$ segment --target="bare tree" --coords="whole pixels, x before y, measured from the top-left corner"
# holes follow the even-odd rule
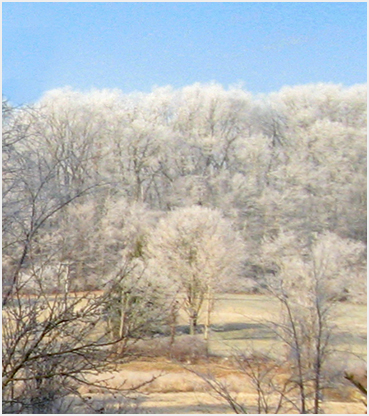
[[[17,287],[17,281],[20,271],[37,256],[40,248],[47,246],[38,243],[41,238],[47,238],[56,228],[53,218],[60,214],[66,207],[92,190],[94,185],[77,189],[72,192],[59,190],[57,175],[61,160],[51,159],[45,154],[32,133],[33,117],[37,116],[33,111],[25,109],[17,112],[7,120],[7,128],[6,139],[3,144],[6,157],[3,167],[3,240],[4,284],[3,306],[5,306],[12,293],[13,288]]]
[[[205,373],[197,371],[190,367],[186,367],[187,370],[195,374],[207,383],[210,388],[210,394],[219,399],[221,399],[227,403],[234,413],[239,414],[276,414],[299,410],[295,400],[295,391],[296,387],[289,375],[289,368],[288,364],[285,360],[272,358],[271,354],[267,353],[259,352],[252,348],[242,351],[235,351],[231,356],[228,361],[232,368],[237,371],[240,385],[247,385],[247,391],[255,393],[256,397],[256,401],[251,399],[247,402],[238,395],[227,381],[215,376],[211,371]]]
[[[62,159],[51,158],[40,142],[44,137],[40,134],[35,138],[32,122],[39,115],[29,108],[7,114],[4,145],[5,161],[3,168],[3,285],[3,352],[2,356],[3,412],[26,412],[45,413],[52,412],[56,401],[66,395],[76,395],[81,384],[90,384],[89,376],[114,367],[111,346],[122,342],[123,334],[112,339],[104,314],[104,309],[110,301],[108,292],[75,293],[69,290],[69,263],[63,263],[68,257],[68,235],[63,235],[63,223],[68,208],[78,201],[82,201],[96,188],[94,184],[83,187],[65,188],[60,186],[58,171],[61,163],[67,162],[68,155]],[[109,386],[102,380],[97,386],[105,389]]]
[[[327,233],[317,238],[311,247],[307,246],[305,249],[294,240],[293,246],[291,237],[283,235],[264,246],[264,254],[268,260],[274,262],[276,269],[274,273],[267,276],[267,286],[271,294],[280,302],[282,309],[282,319],[272,324],[276,333],[290,350],[289,361],[294,364],[295,382],[299,390],[300,401],[299,412],[304,413],[311,412],[320,413],[323,397],[322,393],[325,386],[325,375],[328,358],[333,355],[332,339],[335,329],[333,322],[335,314],[335,305],[345,292],[348,282],[348,277],[359,262],[364,250],[363,245],[357,242],[345,241],[335,235]]]
[[[220,86],[196,84],[176,91],[170,88],[157,89],[149,94],[125,94],[115,91],[78,92],[68,89],[49,91],[36,105],[13,108],[3,99],[3,302],[7,348],[3,355],[14,354],[5,368],[5,380],[10,377],[5,396],[9,399],[8,385],[20,386],[27,375],[30,391],[38,383],[37,372],[26,359],[20,366],[17,357],[37,340],[44,324],[48,329],[39,342],[52,356],[67,357],[67,350],[46,342],[72,326],[95,320],[97,326],[103,327],[109,344],[116,341],[124,334],[133,334],[142,314],[142,327],[153,325],[156,308],[150,309],[149,302],[158,303],[157,293],[164,287],[168,309],[172,308],[172,337],[178,309],[172,301],[181,292],[193,334],[200,314],[206,307],[205,334],[209,329],[214,292],[234,281],[246,252],[233,225],[247,243],[247,267],[257,278],[267,272],[267,280],[257,280],[256,285],[266,284],[283,309],[283,320],[275,322],[274,329],[289,346],[294,369],[294,383],[300,390],[300,411],[318,410],[325,379],[325,367],[331,352],[331,321],[336,300],[365,298],[364,260],[357,254],[362,250],[356,242],[366,240],[366,86],[344,87],[324,84],[287,88],[258,100],[239,88],[224,89]],[[77,301],[72,292],[76,290],[103,289],[102,298]],[[88,303],[90,312],[66,322],[65,312],[74,301],[76,310]],[[118,330],[109,332],[108,322],[97,316],[99,311],[109,310]],[[31,359],[44,375],[51,366],[43,359]],[[21,335],[17,342],[11,323],[15,318]],[[64,384],[59,374],[50,385]],[[101,348],[91,328],[94,347]],[[220,213],[232,220],[232,226]],[[162,217],[155,230],[157,217]],[[57,332],[49,333],[49,325]],[[23,329],[22,319],[29,326]],[[128,314],[133,319],[128,326]]]

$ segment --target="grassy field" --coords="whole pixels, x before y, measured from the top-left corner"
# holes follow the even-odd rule
[[[133,393],[134,402],[138,405],[139,413],[177,414],[206,414],[233,413],[226,404],[212,395],[205,382],[184,367],[190,367],[196,371],[204,373],[209,371],[219,379],[226,381],[232,393],[249,406],[249,413],[255,412],[256,394],[249,380],[236,369],[229,358],[233,353],[253,350],[264,351],[276,356],[286,352],[282,344],[277,340],[275,334],[265,325],[268,321],[277,319],[280,314],[280,307],[275,300],[263,295],[224,294],[217,296],[211,318],[211,328],[207,345],[207,350],[211,358],[203,357],[193,362],[189,361],[176,362],[161,354],[161,345],[169,340],[169,336],[159,336],[147,342],[153,347],[154,355],[119,364],[115,372],[92,375],[90,381],[104,383],[114,388],[126,390],[148,381],[153,377],[158,377],[155,381],[146,385]],[[336,351],[333,358],[335,368],[347,369],[351,366],[362,365],[367,353],[367,305],[357,305],[341,302],[337,307],[334,323],[336,327],[332,341],[333,346]],[[347,383],[343,390],[338,391],[328,397],[324,404],[324,413],[337,414],[363,414],[366,409],[360,401],[361,397],[355,397],[355,390]],[[80,391],[84,397],[90,397],[95,408],[99,406],[116,413],[120,402],[118,396],[110,398],[94,387],[83,386]],[[176,340],[179,344],[187,348],[197,342],[202,346],[204,337],[201,331],[192,339],[188,334],[189,330],[187,317],[184,311],[180,311]],[[85,413],[84,405],[76,400],[74,413]],[[205,314],[201,314],[198,327],[203,328],[205,321]],[[80,308],[86,303],[86,299],[81,298]],[[96,328],[97,332],[103,329]]]
[[[100,374],[94,381],[106,379],[111,387],[118,388],[122,386],[127,389],[131,388],[147,381],[154,376],[159,377],[154,381],[144,386],[132,396],[133,400],[139,407],[140,413],[169,414],[228,414],[233,413],[229,406],[213,394],[204,381],[191,372],[187,371],[187,368],[203,373],[210,371],[217,379],[227,383],[229,390],[236,399],[247,406],[249,413],[253,414],[257,412],[255,405],[257,398],[255,389],[247,378],[238,372],[230,363],[212,360],[204,362],[200,361],[190,366],[185,365],[161,358],[155,359],[144,359],[123,364],[113,373]],[[348,384],[342,390],[325,393],[324,410],[326,414],[364,414],[366,409],[355,389]],[[113,414],[119,405],[119,400],[112,400],[94,389],[86,386],[82,392],[86,396],[92,397],[96,404],[101,406],[107,405]]]
[[[252,347],[256,349],[267,350],[278,354],[281,348],[280,344],[276,339],[274,333],[266,327],[265,323],[276,318],[280,315],[280,307],[275,299],[261,295],[228,294],[217,296],[211,318],[211,329],[209,343],[209,353],[226,356],[232,354],[233,350]],[[344,303],[339,303],[337,307],[335,318],[332,323],[337,327],[334,331],[335,335],[332,341],[335,349],[354,359],[355,355],[365,358],[367,353],[367,306]],[[181,317],[181,323],[186,324],[186,317],[182,312]],[[200,316],[199,324],[204,324],[204,317]]]
[[[280,311],[277,302],[265,296],[255,295],[228,294],[217,297],[211,321],[210,338],[208,344],[210,354],[218,357],[210,360],[198,360],[192,364],[175,362],[163,357],[144,358],[120,365],[116,372],[95,376],[109,381],[110,386],[130,388],[149,380],[154,376],[159,376],[158,379],[142,388],[136,393],[135,398],[142,412],[165,414],[206,414],[233,413],[226,404],[212,395],[204,381],[186,370],[186,365],[199,372],[211,372],[221,379],[226,381],[231,391],[242,401],[249,404],[249,413],[255,413],[256,394],[249,381],[233,367],[227,357],[237,350],[245,350],[250,348],[267,350],[277,356],[282,350],[282,346],[271,331],[265,326],[265,322],[278,316]],[[338,307],[335,323],[337,327],[333,341],[334,346],[341,358],[335,361],[335,365],[342,365],[345,369],[349,364],[353,365],[365,358],[367,349],[366,340],[366,305],[357,305],[341,303]],[[326,398],[324,405],[324,413],[337,414],[363,414],[366,409],[355,389],[347,383],[341,390],[331,392]],[[179,332],[188,332],[188,324],[185,313],[181,312],[179,323]],[[88,389],[82,392],[91,395],[97,400],[105,400],[98,392]],[[159,352],[163,336],[151,341]],[[177,335],[177,340],[189,340],[188,335]],[[203,340],[203,334],[199,333],[194,337],[198,340]],[[204,316],[200,316],[199,327],[204,324]]]

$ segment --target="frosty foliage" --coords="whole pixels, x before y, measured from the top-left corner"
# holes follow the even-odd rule
[[[232,224],[222,216],[221,212],[201,206],[194,206],[175,210],[171,212],[160,220],[147,245],[147,253],[152,262],[154,267],[160,269],[161,273],[173,280],[180,288],[185,289],[192,279],[198,281],[199,286],[215,288],[226,284],[226,280],[230,281],[239,274],[241,263],[245,256],[242,240],[232,228]]]
[[[215,292],[221,290],[227,285],[233,285],[237,287],[237,278],[241,270],[241,264],[245,255],[242,241],[232,228],[232,224],[222,216],[220,211],[198,206],[177,209],[169,213],[159,221],[158,225],[151,235],[147,245],[147,255],[150,259],[150,265],[158,275],[167,279],[174,291],[184,297],[184,308],[190,319],[190,333],[193,335],[205,297],[207,299],[210,312],[210,304]]]
[[[118,90],[95,90],[83,92],[65,88],[47,92],[37,104],[16,109],[3,102],[3,239],[6,282],[22,253],[23,244],[36,225],[38,240],[32,239],[34,261],[51,252],[58,253],[56,262],[68,261],[76,280],[95,282],[95,287],[107,280],[119,263],[142,252],[145,238],[160,217],[179,208],[189,208],[195,205],[209,208],[210,212],[220,211],[231,221],[247,247],[245,274],[257,278],[263,265],[260,261],[262,242],[289,234],[306,246],[318,234],[331,233],[346,241],[366,242],[366,85],[345,88],[339,85],[322,84],[287,87],[263,97],[255,97],[238,87],[226,89],[217,83],[192,85],[177,90],[170,87],[156,88],[149,93],[124,94]],[[52,209],[70,200],[69,208],[55,216]],[[352,275],[351,282],[363,273],[356,270]],[[285,240],[286,249],[294,242]]]
[[[271,291],[279,297],[286,297],[300,305],[314,304],[318,298],[322,301],[331,301],[357,297],[359,293],[362,297],[365,292],[365,254],[366,248],[363,243],[341,238],[334,233],[326,232],[320,235],[315,235],[314,240],[309,244],[304,244],[291,233],[282,233],[276,238],[266,239],[262,246],[262,257],[261,261],[264,265],[267,284]]]
[[[106,346],[126,358],[129,345],[139,338],[170,332],[174,344],[179,310],[184,310],[189,318],[190,333],[194,336],[200,313],[204,319],[204,339],[208,338],[214,296],[222,290],[241,292],[247,280],[253,291],[264,290],[280,301],[282,315],[274,319],[271,326],[287,348],[293,376],[289,382],[301,393],[297,413],[319,413],[329,358],[332,352],[332,314],[338,301],[366,301],[366,84],[349,87],[327,84],[287,87],[266,96],[255,97],[238,87],[226,88],[213,83],[192,85],[177,90],[170,87],[152,89],[151,93],[125,94],[118,90],[95,90],[84,92],[66,88],[49,91],[37,104],[15,108],[3,99],[3,187],[3,333],[3,402],[18,413],[33,401],[35,413],[50,393],[51,403],[64,395],[65,387],[74,390],[86,374],[103,370],[110,357],[101,358]],[[25,391],[13,389],[17,383],[24,383]]]
[[[104,312],[111,333],[112,339],[123,338],[127,340],[130,338],[138,338],[159,332],[161,327],[166,323],[170,308],[173,301],[173,297],[167,289],[165,280],[156,278],[150,271],[145,263],[140,258],[136,258],[126,263],[114,280],[111,281],[108,289]]]
[[[337,315],[337,302],[355,299],[360,295],[364,298],[365,286],[365,245],[360,242],[342,238],[331,232],[315,234],[311,240],[303,242],[290,232],[284,232],[277,237],[265,239],[262,245],[262,257],[261,261],[264,265],[266,286],[269,294],[278,300],[281,310],[279,318],[274,317],[270,325],[279,339],[283,342],[286,348],[288,361],[292,364],[294,381],[299,389],[301,413],[320,413],[320,408],[323,398],[323,391],[329,384],[330,358],[339,359],[335,349],[334,338],[337,334],[335,322]]]

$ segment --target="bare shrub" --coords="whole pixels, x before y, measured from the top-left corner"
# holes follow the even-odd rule
[[[171,347],[170,353],[172,358],[177,360],[181,362],[186,362],[195,363],[198,361],[207,357],[207,351],[206,344],[202,339],[189,335],[191,336],[184,336],[177,338],[175,342]]]
[[[297,406],[290,398],[295,388],[288,374],[288,369],[285,362],[278,361],[267,354],[250,350],[243,353],[239,352],[235,353],[230,361],[237,372],[237,376],[227,378],[216,376],[212,371],[202,372],[189,368],[187,369],[200,377],[208,386],[212,395],[226,401],[235,414],[247,414],[251,409],[258,414],[274,414],[298,410]],[[246,390],[252,392],[255,397],[251,399],[249,394],[246,398],[244,394]]]
[[[163,357],[175,360],[181,362],[194,363],[200,360],[207,358],[208,354],[207,353],[206,343],[203,339],[196,336],[187,335],[183,335],[176,338],[173,344],[170,339],[166,337],[147,340],[139,340],[138,342],[131,346],[127,353],[134,356],[143,357]]]

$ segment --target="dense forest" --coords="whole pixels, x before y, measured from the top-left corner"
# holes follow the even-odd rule
[[[126,95],[119,91],[107,90],[82,93],[68,89],[50,91],[35,105],[12,108],[7,102],[3,103],[3,203],[4,283],[11,281],[12,271],[22,258],[22,269],[27,267],[31,256],[48,256],[53,264],[69,264],[72,288],[100,288],[119,260],[142,249],[144,242],[153,231],[157,221],[169,212],[196,205],[219,211],[244,242],[242,279],[235,280],[232,290],[245,289],[245,281],[253,277],[256,289],[262,269],[261,250],[264,242],[275,240],[284,235],[293,240],[292,245],[310,246],[319,235],[332,233],[343,243],[366,242],[366,85],[360,85],[347,88],[338,85],[324,84],[288,87],[266,96],[255,97],[239,88],[225,89],[216,84],[206,85],[196,84],[179,90],[159,88],[148,94],[138,93]],[[24,241],[31,233],[32,243],[23,257]],[[360,282],[352,281],[351,288]]]
[[[55,357],[54,366],[72,365],[80,375],[91,365],[91,357],[81,353],[86,347],[90,355],[91,344],[81,346],[77,357],[73,346],[80,345],[83,333],[74,334],[72,328],[84,317],[83,331],[91,331],[93,319],[100,319],[103,311],[109,337],[95,340],[97,347],[124,341],[119,350],[122,355],[128,339],[141,337],[175,316],[177,295],[184,296],[184,307],[189,319],[190,333],[194,334],[200,313],[216,292],[259,293],[272,292],[287,305],[287,292],[299,301],[299,310],[307,305],[295,293],[314,293],[319,301],[335,301],[366,302],[366,85],[346,86],[324,84],[284,87],[280,91],[262,96],[255,96],[238,87],[226,89],[216,84],[196,84],[180,89],[158,88],[149,93],[125,94],[118,90],[99,90],[83,93],[66,88],[48,92],[35,104],[15,107],[3,99],[3,307],[9,307],[8,334],[5,343],[5,388],[26,379],[36,381],[33,371],[38,361],[45,363],[45,357]],[[76,303],[50,306],[50,295],[104,292],[99,304],[76,313]],[[36,318],[42,309],[34,301],[25,306],[25,296],[34,297],[51,309],[48,326]],[[54,342],[62,333],[69,341],[62,345]],[[11,322],[17,322],[20,337],[15,337]],[[277,276],[284,276],[284,286],[275,284]],[[43,379],[53,379],[47,369]]]

